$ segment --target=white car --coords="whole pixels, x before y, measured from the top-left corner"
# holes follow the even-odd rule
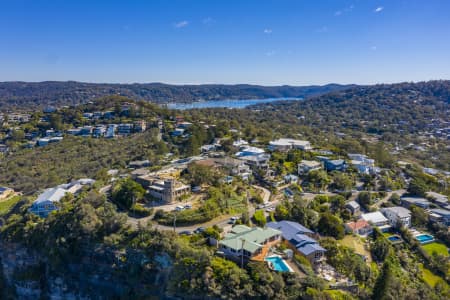
[[[180,211],[184,210],[184,207],[182,206],[177,206],[175,209],[175,211]]]

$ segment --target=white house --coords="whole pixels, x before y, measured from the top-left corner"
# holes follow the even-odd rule
[[[309,173],[309,172],[314,170],[318,170],[322,168],[322,163],[317,161],[303,160],[298,164],[298,174],[300,175]]]
[[[287,138],[283,138],[269,142],[269,150],[274,151],[287,151],[293,149],[298,149],[302,150],[307,151],[312,149],[311,145],[309,141],[291,139]]]
[[[375,168],[375,160],[369,158],[365,155],[361,154],[348,154],[349,158],[351,159],[350,164],[354,166],[358,171],[359,173],[364,174],[373,174],[377,172],[377,168]]]
[[[392,207],[382,208],[381,211],[386,217],[389,221],[392,226],[395,226],[400,223],[401,224],[406,227],[410,227],[411,223],[411,211],[403,207],[397,206],[396,207]]]
[[[366,221],[370,224],[377,227],[383,232],[388,231],[391,227],[388,223],[390,222],[389,221],[381,212],[377,211],[375,212],[367,213],[361,215],[361,218]]]

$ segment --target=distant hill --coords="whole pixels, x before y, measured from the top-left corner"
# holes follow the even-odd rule
[[[301,97],[305,98],[352,87],[349,85],[330,84],[322,86],[264,86],[240,84],[236,85],[172,85],[159,83],[137,84],[106,84],[75,82],[71,81],[63,82],[49,81],[45,82],[0,82],[0,108],[27,107],[25,108],[52,106],[74,105],[87,102],[100,97],[110,95],[122,95],[133,99],[150,101],[156,103],[166,103],[170,102],[187,103],[201,100],[205,101],[227,99],[251,99],[285,97]]]
[[[257,105],[257,107],[269,111],[277,112],[284,117],[301,118],[304,124],[318,128],[334,130],[348,128],[370,133],[376,133],[397,132],[410,133],[427,130],[441,126],[447,127],[446,122],[450,122],[450,80],[441,80],[415,83],[383,84],[368,86],[356,86],[348,89],[332,92],[302,101],[288,102],[281,102]]]

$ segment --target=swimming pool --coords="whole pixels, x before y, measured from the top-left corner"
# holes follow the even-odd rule
[[[415,238],[422,244],[430,243],[430,242],[434,241],[434,237],[432,235],[426,234],[419,234],[421,235],[417,235]]]
[[[272,266],[275,271],[284,272],[291,272],[291,270],[290,268],[282,258],[278,256],[271,256],[273,257],[269,257],[265,258],[265,261],[270,262]]]
[[[401,241],[401,238],[399,236],[393,235],[391,236],[390,237],[389,235],[388,240],[392,242],[396,242]]]

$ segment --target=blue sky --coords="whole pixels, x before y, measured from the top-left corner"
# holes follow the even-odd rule
[[[298,85],[335,83],[372,83],[450,79],[450,0],[388,0],[384,1],[366,0],[343,1],[269,0],[151,0],[144,1],[54,0],[0,0],[0,81],[14,81],[74,80],[92,82],[109,82],[224,83],[247,83],[271,85],[285,84]]]

